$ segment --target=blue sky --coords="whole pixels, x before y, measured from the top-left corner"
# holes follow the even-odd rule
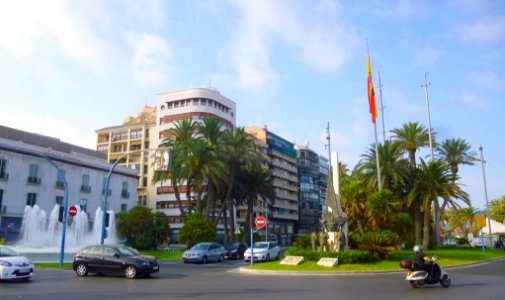
[[[237,126],[265,125],[273,132],[299,144],[309,143],[311,148],[325,155],[325,125],[330,121],[332,150],[337,151],[342,162],[353,168],[374,140],[374,131],[367,108],[366,78],[366,39],[368,39],[376,95],[379,102],[378,70],[381,74],[385,132],[409,122],[428,124],[423,74],[428,73],[431,122],[437,141],[459,137],[469,142],[476,153],[481,143],[484,150],[489,201],[505,195],[505,144],[503,119],[505,114],[505,2],[477,0],[431,1],[325,1],[237,1],[233,0],[207,1],[49,1],[0,1],[0,124],[59,138],[63,141],[95,149],[95,129],[121,124],[125,116],[134,115],[146,104],[153,106],[159,93],[185,88],[213,86],[237,103]],[[485,196],[481,165],[461,166],[462,182],[475,207],[484,208]],[[379,137],[382,141],[382,119],[378,119]],[[428,148],[417,155],[427,159]]]

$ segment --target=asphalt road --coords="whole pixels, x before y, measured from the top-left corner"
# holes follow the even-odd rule
[[[460,300],[473,299],[505,299],[505,259],[495,262],[463,267],[447,269],[453,282],[450,288],[442,288],[439,284],[413,289],[404,279],[404,272],[374,274],[318,275],[297,275],[249,273],[240,272],[238,268],[247,264],[240,261],[228,261],[203,265],[177,262],[162,263],[160,272],[151,277],[131,280],[117,276],[100,276],[92,275],[82,278],[77,277],[72,270],[46,269],[36,270],[36,276],[29,282],[0,282],[0,299],[63,299],[67,300],[90,299],[202,299],[208,300],[237,299],[243,300],[278,299],[300,300],[315,299],[443,299],[456,299]]]

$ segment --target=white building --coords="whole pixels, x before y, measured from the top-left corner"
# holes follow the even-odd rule
[[[156,112],[157,130],[156,141],[156,145],[160,145],[164,140],[171,137],[171,129],[175,128],[175,124],[177,121],[190,118],[197,121],[210,117],[217,117],[227,128],[234,128],[236,120],[236,103],[221,95],[220,92],[212,88],[192,88],[182,90],[158,94]],[[171,228],[176,230],[182,226],[180,215],[180,211],[176,203],[176,199],[169,181],[155,184],[155,206],[157,210],[162,211],[170,217]],[[185,197],[185,191],[181,191],[181,197]],[[184,198],[183,204],[187,204]]]
[[[43,210],[49,213],[54,208],[55,204],[65,205],[64,179],[68,182],[68,205],[79,205],[88,215],[92,219],[97,208],[103,205],[106,178],[112,166],[107,162],[105,154],[88,149],[62,142],[58,139],[22,131],[0,125],[0,238],[4,235],[7,226],[12,227],[9,231],[10,239],[16,238],[21,227],[24,210],[27,205],[37,205]],[[136,191],[138,179],[137,171],[118,166],[112,174],[109,185],[108,198],[108,210],[119,211],[125,211],[136,205]],[[57,169],[53,164],[57,165],[64,172],[64,178],[59,176]]]

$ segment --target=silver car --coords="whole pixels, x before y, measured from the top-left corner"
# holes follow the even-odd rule
[[[29,280],[33,275],[35,268],[32,262],[26,257],[22,256],[12,249],[4,246],[0,246],[0,280],[15,279]]]
[[[263,261],[269,261],[273,259],[277,260],[280,259],[280,250],[279,246],[275,243],[271,242],[257,242],[253,244],[253,252],[254,260]],[[244,261],[251,261],[251,248],[248,248],[244,253]]]
[[[206,263],[210,261],[220,262],[224,260],[226,251],[224,247],[216,243],[210,242],[204,242],[196,244],[191,248],[184,252],[182,258],[185,263],[191,262]]]

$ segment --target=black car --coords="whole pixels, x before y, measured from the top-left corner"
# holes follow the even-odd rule
[[[225,256],[228,259],[243,259],[245,250],[248,248],[248,245],[242,242],[239,242],[230,244],[226,247],[226,251]]]
[[[159,271],[159,265],[155,257],[142,255],[135,249],[124,245],[92,245],[84,248],[76,253],[73,262],[73,268],[78,276],[85,276],[89,273],[106,274],[122,274],[128,278],[133,278],[141,276],[147,277],[152,273]]]

